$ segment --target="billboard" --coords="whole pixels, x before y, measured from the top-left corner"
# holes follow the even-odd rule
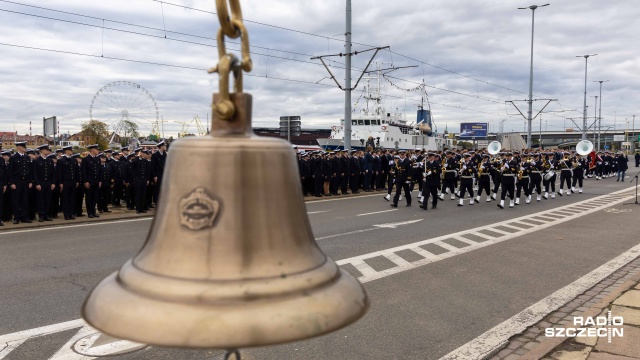
[[[616,142],[621,141],[619,142],[625,141],[625,135],[614,135],[613,137],[614,139],[612,140]]]
[[[488,131],[487,132],[488,127],[488,123],[461,123],[459,139],[463,140],[464,139],[479,139],[486,138]]]

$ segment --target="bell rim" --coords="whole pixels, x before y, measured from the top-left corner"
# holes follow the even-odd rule
[[[82,308],[82,316],[89,325],[103,333],[113,337],[156,346],[167,346],[181,348],[244,348],[287,343],[323,335],[343,328],[363,317],[371,305],[365,289],[351,274],[339,268],[335,280],[320,287],[302,292],[296,296],[273,297],[243,304],[229,305],[216,307],[163,301],[159,299],[143,297],[129,289],[117,279],[118,272],[114,272],[97,285],[86,298]],[[215,319],[217,324],[227,323],[232,325],[217,329],[213,326],[196,326],[188,321],[195,319]],[[224,334],[233,327],[233,339]],[[319,318],[331,320],[323,324],[318,323]],[[238,317],[248,321],[237,321]],[[111,294],[105,297],[105,291]],[[174,315],[164,316],[169,312]]]

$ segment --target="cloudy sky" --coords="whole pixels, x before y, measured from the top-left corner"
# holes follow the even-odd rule
[[[77,132],[82,122],[94,117],[114,125],[124,108],[139,122],[143,133],[150,131],[156,116],[164,120],[165,136],[175,135],[181,128],[180,122],[189,122],[196,116],[205,121],[210,112],[211,95],[217,88],[217,75],[204,71],[218,63],[214,37],[218,27],[214,0],[111,0],[107,1],[67,0],[0,0],[0,131],[29,132],[29,121],[33,121],[33,134],[42,132],[41,117],[57,115],[62,132]],[[353,0],[353,50],[363,51],[373,46],[391,46],[376,56],[382,67],[413,67],[393,71],[383,89],[387,110],[403,112],[412,121],[422,93],[399,90],[414,88],[424,80],[438,131],[458,129],[459,122],[488,122],[495,132],[504,119],[504,131],[524,129],[524,120],[507,100],[525,100],[528,94],[531,28],[531,10],[517,10],[534,3],[518,0],[367,0]],[[534,98],[555,100],[542,113],[542,130],[559,130],[574,126],[569,117],[582,124],[585,60],[576,55],[599,54],[588,61],[587,113],[593,122],[595,95],[599,95],[599,80],[604,80],[602,109],[603,127],[624,128],[634,114],[640,115],[640,33],[637,29],[640,7],[639,0],[561,0],[536,11],[534,65]],[[245,79],[245,91],[254,95],[254,126],[276,126],[280,115],[302,115],[304,128],[327,128],[337,123],[344,109],[344,95],[329,78],[323,66],[311,56],[344,52],[345,0],[266,1],[245,0],[241,2],[252,46],[254,69]],[[354,77],[368,63],[372,51],[354,57]],[[337,57],[330,63],[332,70],[343,83],[343,58]],[[363,91],[362,82],[352,97],[355,104]],[[240,49],[236,42],[227,45],[229,51]],[[534,109],[540,109],[546,102],[541,100],[534,103]],[[526,115],[526,102],[516,102]],[[156,104],[148,98],[144,89],[150,93]],[[541,125],[536,118],[534,130]]]

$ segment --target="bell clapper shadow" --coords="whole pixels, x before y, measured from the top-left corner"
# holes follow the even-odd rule
[[[238,0],[217,0],[218,14],[222,28],[218,33],[219,65],[212,70],[220,75],[220,92],[213,97],[212,131],[210,136],[182,138],[171,144],[161,190],[160,203],[143,247],[137,255],[99,283],[89,294],[82,307],[82,317],[94,328],[112,337],[151,345],[195,349],[229,349],[224,359],[241,356],[237,349],[285,343],[327,334],[355,322],[367,312],[369,301],[363,286],[322,252],[314,239],[298,179],[297,159],[288,142],[280,139],[255,136],[251,126],[252,96],[242,92],[242,72],[251,70],[247,32],[243,24]],[[243,56],[241,61],[224,50],[224,35],[241,36]],[[234,75],[236,93],[228,91],[230,74]],[[228,16],[227,1],[231,3],[233,17]]]

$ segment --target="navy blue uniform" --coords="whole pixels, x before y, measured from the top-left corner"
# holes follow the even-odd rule
[[[36,195],[37,209],[38,215],[40,220],[49,219],[48,214],[51,205],[52,195],[52,185],[55,185],[55,174],[53,161],[49,158],[43,158],[42,156],[38,156],[35,161],[34,170],[34,183],[37,191]]]
[[[96,206],[99,198],[100,188],[100,184],[102,177],[102,169],[99,158],[89,155],[82,160],[81,169],[81,174],[82,182],[85,187],[86,207],[88,216],[93,217],[97,216],[96,211]]]
[[[29,190],[33,183],[33,165],[31,160],[28,155],[24,154],[16,153],[10,158],[8,172],[8,185],[16,187],[11,191],[12,197],[12,203],[14,217],[14,221],[21,221],[30,222],[28,214],[28,210]]]
[[[75,204],[74,201],[74,195],[79,182],[78,171],[77,172],[78,165],[76,160],[68,156],[64,156],[59,159],[58,158],[57,169],[58,174],[56,178],[58,182],[58,185],[61,190],[60,194],[61,200],[61,206],[65,220],[73,219],[74,215]]]

